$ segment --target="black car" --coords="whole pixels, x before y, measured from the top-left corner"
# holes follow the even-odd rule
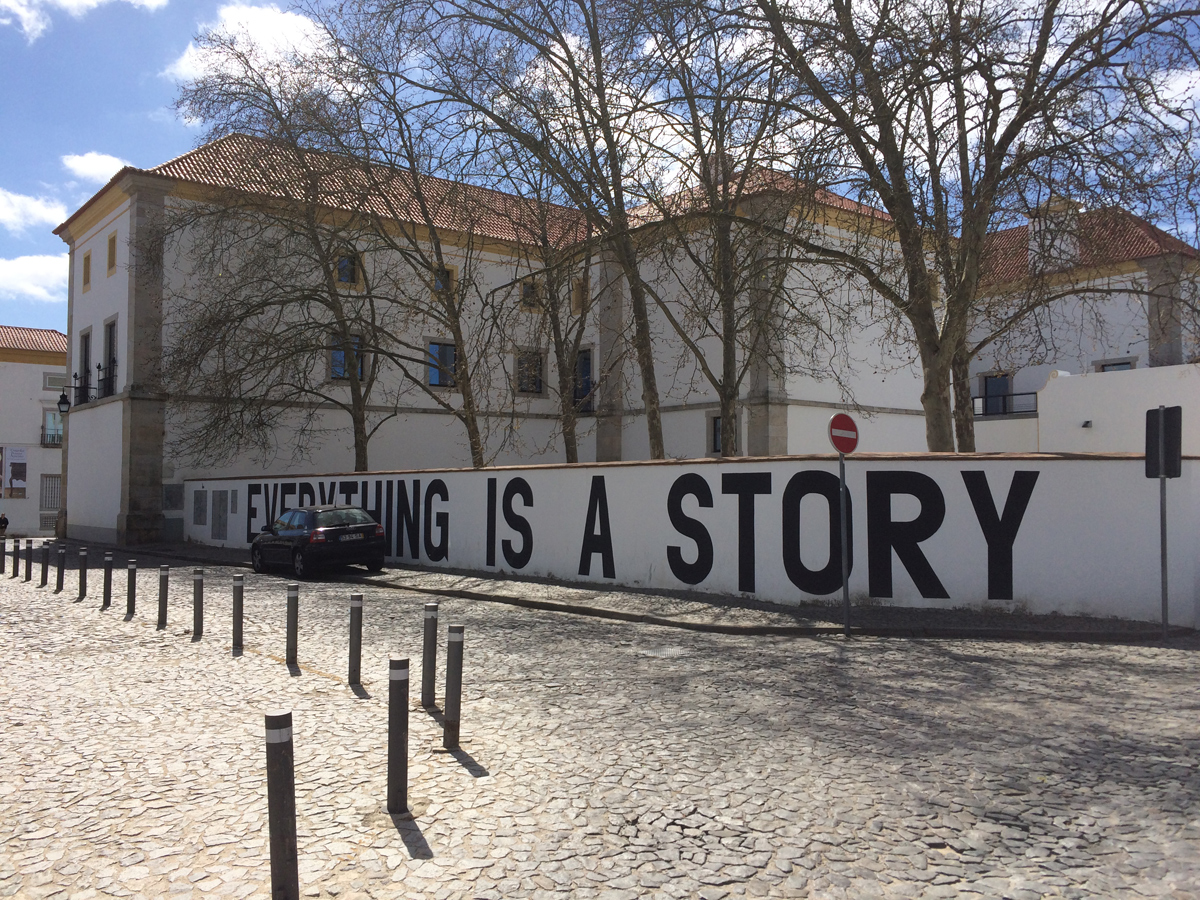
[[[298,508],[287,511],[272,524],[264,526],[251,545],[251,560],[255,573],[273,566],[289,566],[297,578],[310,577],[316,569],[326,565],[365,564],[370,571],[382,571],[386,549],[385,530],[370,514],[360,508],[347,506],[323,505]]]

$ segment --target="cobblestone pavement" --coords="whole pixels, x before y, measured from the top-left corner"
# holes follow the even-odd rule
[[[191,567],[173,569],[168,629],[155,631],[157,571],[140,572],[138,613],[124,621],[125,572],[115,575],[113,608],[99,611],[100,573],[91,572],[89,598],[75,603],[75,573],[62,594],[0,576],[0,684],[5,710],[0,741],[0,897],[269,897],[263,728],[267,708],[293,709],[302,894],[309,897],[367,898],[902,897],[1200,897],[1199,638],[1183,636],[1163,645],[760,637],[703,633],[455,598],[441,600],[442,651],[446,624],[466,625],[462,752],[442,752],[437,720],[417,707],[424,594],[393,585],[303,584],[298,674],[283,665],[285,578],[246,575],[246,654],[230,654],[230,568],[207,568],[204,639],[192,640]],[[384,812],[388,652],[412,658],[411,822]],[[349,592],[365,593],[364,686],[357,694],[345,684]],[[408,572],[401,577],[409,588],[446,586]]]

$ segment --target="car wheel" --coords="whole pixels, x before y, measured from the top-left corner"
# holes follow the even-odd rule
[[[367,565],[368,570],[372,572],[379,572],[383,570],[385,562],[383,555],[369,561]]]
[[[292,566],[295,577],[302,580],[308,577],[311,569],[311,565],[301,550],[297,550],[293,555]]]
[[[262,573],[266,570],[262,555],[261,548],[257,546],[253,546],[251,550],[251,562],[254,573]]]

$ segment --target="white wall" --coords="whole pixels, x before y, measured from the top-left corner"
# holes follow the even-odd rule
[[[4,477],[10,448],[24,451],[27,465],[26,493],[24,498],[0,497],[0,509],[9,519],[8,535],[49,536],[53,535],[53,526],[42,528],[40,498],[42,475],[59,475],[61,471],[61,448],[41,446],[41,433],[45,411],[55,409],[62,388],[44,389],[43,375],[48,372],[62,377],[64,370],[62,366],[43,363],[0,361],[0,447],[5,447],[4,469],[0,469],[0,477]],[[44,510],[52,518],[56,510]]]
[[[69,492],[67,499],[68,538],[113,542],[117,541],[117,521],[121,503],[123,440],[123,400],[107,399],[70,409],[68,416],[68,438],[66,444]]]
[[[286,508],[320,500],[318,484],[338,487],[338,500],[373,509],[386,526],[396,559],[471,570],[512,572],[607,584],[745,594],[786,603],[838,595],[836,567],[826,585],[795,584],[784,561],[788,485],[810,480],[836,492],[836,457],[814,456],[758,461],[617,464],[313,476],[189,483],[186,491],[237,489],[240,500],[227,545],[240,546]],[[1141,460],[1118,457],[1074,459],[1035,455],[981,456],[881,455],[852,456],[846,467],[853,508],[851,593],[905,606],[1023,605],[1036,612],[1083,613],[1155,620],[1159,611],[1158,485],[1144,478]],[[1172,621],[1185,625],[1197,624],[1197,503],[1200,469],[1188,459],[1183,478],[1170,483]],[[1009,524],[1016,520],[1008,507],[1012,485],[1033,480],[1027,508],[1011,540],[1011,568],[1001,548],[992,550],[965,484],[986,477],[985,510],[994,505]],[[828,505],[820,494],[810,494],[799,505],[798,534],[790,543],[808,569],[821,570],[831,561]],[[400,525],[401,495],[411,500],[419,480],[419,551],[414,559]],[[732,492],[740,475],[766,491],[754,498],[753,528],[739,532],[739,507],[748,500]],[[670,561],[674,545],[683,563],[696,563],[704,536],[712,542],[711,566],[704,576],[689,575]],[[701,506],[694,492],[680,499],[676,519],[692,536],[685,536],[671,523],[669,496],[687,484],[711,492],[711,505]],[[515,479],[524,479],[533,504],[515,498],[505,513],[504,492]],[[590,533],[596,548],[611,540],[611,572],[605,573],[604,552],[583,553]],[[528,559],[505,560],[523,551],[522,519],[532,533]],[[205,529],[188,526],[190,540],[210,542]],[[889,546],[911,542],[907,564]],[[489,481],[495,479],[495,504],[489,507]],[[908,489],[927,494],[920,501]]]

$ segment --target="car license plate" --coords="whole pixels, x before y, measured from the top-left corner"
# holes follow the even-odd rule
[[[361,540],[365,536],[361,533],[353,533],[340,536],[339,540],[344,541]]]

